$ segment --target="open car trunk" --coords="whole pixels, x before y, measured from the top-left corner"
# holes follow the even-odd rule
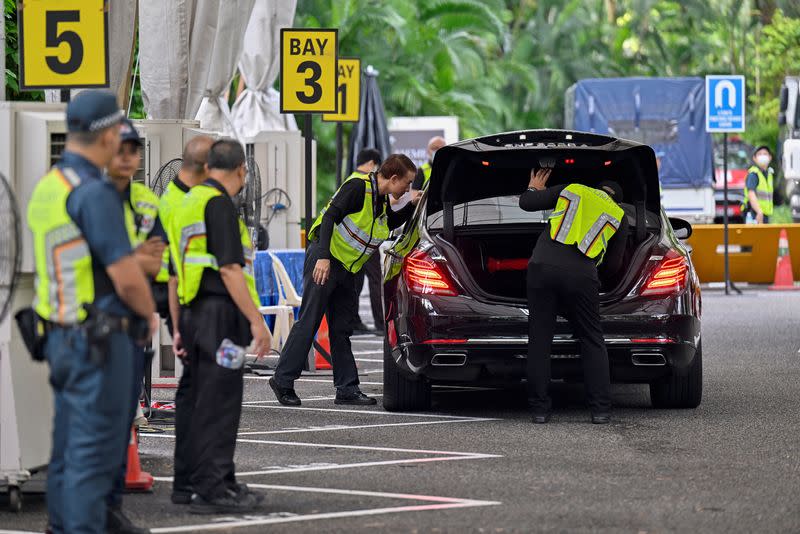
[[[547,186],[574,183],[595,187],[604,180],[613,180],[620,184],[623,194],[621,205],[625,210],[630,230],[621,272],[601,274],[601,298],[606,301],[618,298],[634,279],[639,277],[649,251],[661,235],[661,210],[658,176],[653,149],[642,144],[588,133],[553,130],[533,130],[500,134],[460,142],[440,149],[435,156],[425,204],[426,227],[454,268],[459,270],[477,297],[498,300],[526,301],[527,262],[539,237],[546,229],[550,211],[526,212],[519,208],[519,195],[527,189],[532,168],[552,168]]]
[[[526,288],[527,265],[538,238],[546,229],[546,224],[536,224],[505,226],[476,226],[457,229],[453,244],[446,242],[441,234],[436,237],[435,241],[453,267],[462,272],[461,280],[472,284],[490,299],[524,303],[527,299]],[[649,255],[650,250],[657,241],[657,232],[650,231],[648,237],[641,243],[636,242],[635,231],[629,234],[621,267],[617,273],[607,273],[600,269],[601,299],[607,302],[623,296],[631,283],[636,279]],[[463,277],[466,272],[470,278]]]

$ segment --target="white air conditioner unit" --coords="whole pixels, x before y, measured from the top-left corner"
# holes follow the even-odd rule
[[[23,258],[21,268],[23,273],[33,273],[34,267],[32,236],[27,227],[26,215],[28,202],[34,188],[38,182],[60,158],[66,142],[65,105],[24,102],[0,102],[0,141],[0,170],[7,178],[14,189],[21,216]]]
[[[53,410],[51,390],[48,384],[48,366],[31,361],[17,328],[11,325],[11,315],[22,307],[30,306],[34,296],[33,283],[34,264],[32,238],[26,219],[28,203],[34,187],[60,157],[66,141],[65,105],[28,102],[0,102],[0,171],[5,175],[14,191],[21,217],[22,245],[22,259],[21,270],[9,315],[0,324],[0,481],[8,482],[9,486],[20,486],[36,469],[47,464],[51,441]]]
[[[789,139],[784,142],[783,149],[783,169],[784,177],[788,180],[800,180],[800,139]]]
[[[261,186],[262,196],[275,187],[284,190],[291,200],[291,207],[287,210],[277,213],[270,223],[268,230],[270,241],[270,248],[301,248],[301,240],[302,220],[305,214],[305,142],[299,131],[287,131],[283,132],[263,132],[254,137],[244,140],[259,167],[262,181]],[[313,213],[316,214],[316,141],[312,146],[312,199]],[[266,206],[262,206],[261,222],[266,222],[270,215]]]
[[[199,121],[189,120],[138,120],[132,121],[143,140],[144,146],[142,156],[142,167],[133,180],[145,183],[148,187],[152,187],[152,183],[162,165],[173,159],[181,157],[185,143],[184,136],[184,130],[190,128],[199,128]]]

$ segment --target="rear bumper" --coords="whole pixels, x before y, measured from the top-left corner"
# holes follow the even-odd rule
[[[407,374],[424,377],[436,382],[489,382],[516,381],[525,376],[528,346],[528,318],[526,308],[501,307],[505,313],[499,314],[500,308],[492,306],[494,313],[473,299],[461,309],[466,313],[457,317],[442,313],[444,309],[432,300],[423,306],[421,299],[412,299],[407,312],[390,321],[396,332],[396,346],[391,347],[396,365]],[[678,300],[651,302],[651,314],[633,313],[622,306],[607,310],[602,321],[612,380],[616,382],[644,383],[675,374],[684,374],[692,364],[700,338],[700,319],[691,313],[688,291]],[[553,378],[581,379],[580,342],[574,338],[567,322],[559,319],[551,348]]]
[[[435,382],[480,383],[507,382],[517,381],[526,375],[527,337],[518,339],[472,340],[465,343],[451,344],[410,344],[393,349],[394,360],[401,369],[409,374],[427,378]],[[658,343],[633,343],[622,338],[606,337],[612,382],[644,383],[675,374],[684,374],[694,359],[697,346],[692,342]],[[552,376],[556,379],[582,379],[579,343],[573,340],[556,339],[552,347]]]

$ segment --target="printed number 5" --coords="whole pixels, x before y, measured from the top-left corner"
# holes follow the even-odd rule
[[[46,46],[50,48],[58,48],[61,43],[66,42],[70,48],[70,53],[69,58],[66,62],[62,62],[57,55],[46,56],[46,62],[49,68],[55,73],[64,75],[73,73],[78,70],[83,60],[84,52],[84,48],[81,40],[78,34],[73,31],[64,31],[59,34],[58,29],[59,23],[66,22],[79,22],[80,18],[80,12],[76,10],[69,11],[48,11],[46,14]]]
[[[322,74],[321,68],[318,63],[311,61],[304,61],[297,67],[297,72],[300,73],[310,70],[311,74],[305,80],[305,86],[312,88],[312,93],[309,97],[305,91],[297,91],[296,94],[299,101],[305,104],[313,104],[319,101],[322,95],[322,88],[318,82]]]

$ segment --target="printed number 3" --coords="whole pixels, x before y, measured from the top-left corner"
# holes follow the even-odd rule
[[[307,95],[305,91],[297,91],[296,93],[298,100],[304,104],[313,104],[319,101],[322,95],[322,88],[318,82],[322,74],[321,68],[318,63],[311,61],[303,61],[298,67],[296,72],[301,73],[311,70],[310,76],[305,79],[305,85],[311,88],[312,92],[310,96]]]
[[[64,75],[76,72],[82,63],[84,54],[84,48],[81,40],[78,34],[73,31],[64,31],[59,34],[58,29],[59,23],[65,22],[79,22],[80,18],[80,12],[76,10],[69,11],[48,11],[46,14],[46,46],[49,48],[58,48],[60,44],[66,42],[70,48],[70,53],[69,58],[66,62],[62,62],[57,55],[46,56],[46,62],[49,68],[55,73]]]

